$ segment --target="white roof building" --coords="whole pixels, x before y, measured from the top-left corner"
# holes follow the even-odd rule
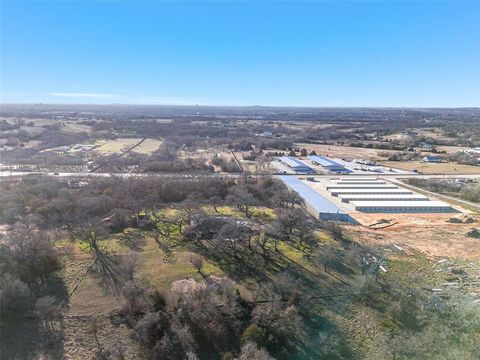
[[[428,197],[420,194],[401,194],[395,193],[397,194],[352,194],[340,195],[341,200],[346,203],[356,201],[428,201],[429,199]]]
[[[357,211],[375,213],[427,213],[450,212],[456,211],[449,205],[440,201],[393,201],[389,202],[383,201],[352,201],[351,203]]]

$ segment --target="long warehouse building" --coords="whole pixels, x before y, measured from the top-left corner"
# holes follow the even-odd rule
[[[300,173],[304,173],[309,174],[314,173],[316,172],[305,163],[297,159],[292,157],[282,156],[279,160],[288,166],[293,170],[296,172]]]
[[[339,185],[377,185],[386,184],[386,182],[384,181],[379,180],[369,181],[350,181],[344,180],[346,181],[337,181],[336,184]]]
[[[321,166],[331,172],[336,173],[351,173],[352,171],[348,169],[343,165],[333,160],[328,159],[324,157],[315,155],[312,155],[307,157],[313,164]]]
[[[381,201],[352,201],[351,203],[357,211],[373,213],[443,213],[454,212],[457,211],[449,205],[440,201],[393,201],[389,202]]]
[[[327,185],[327,190],[342,189],[397,189],[398,187],[397,185],[389,184],[368,185],[361,185],[356,184],[352,185]]]
[[[292,190],[298,193],[304,200],[308,211],[318,219],[328,221],[341,221],[355,224],[359,223],[344,211],[318,193],[296,177],[292,176],[280,176],[280,179]]]
[[[355,194],[359,195],[364,194],[362,195],[375,194],[387,195],[390,194],[412,194],[412,191],[404,189],[380,189],[376,188],[378,189],[335,189],[331,190],[331,195],[334,196]]]
[[[364,176],[366,177],[345,177],[338,179],[333,179],[331,180],[340,181],[371,181],[378,180],[378,177]]]
[[[429,201],[429,197],[419,194],[370,194],[364,195],[352,194],[350,195],[341,195],[339,196],[342,202],[348,203],[352,201]]]

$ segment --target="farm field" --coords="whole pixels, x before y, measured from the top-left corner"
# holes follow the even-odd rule
[[[480,167],[478,166],[455,164],[457,163],[426,163],[419,161],[409,161],[405,162],[395,161],[380,161],[381,164],[387,167],[395,168],[403,170],[411,171],[416,170],[420,173],[427,174],[446,174],[480,174]]]
[[[84,133],[88,133],[90,132],[92,127],[88,125],[77,123],[79,122],[73,122],[69,121],[65,123],[65,125],[64,130],[70,132],[77,133],[86,132]]]
[[[139,142],[142,138],[120,138],[113,140],[101,140],[96,142],[96,145],[101,145],[95,149],[96,151],[107,154],[122,153],[125,149],[130,147],[134,145]]]
[[[133,146],[142,140],[141,138],[119,138],[114,140],[103,140],[97,141],[96,145],[101,145],[95,150],[102,153],[109,154],[119,154],[125,151],[125,149],[129,148]],[[163,140],[155,139],[147,139],[132,151],[145,154],[153,153],[163,142]]]
[[[435,139],[442,139],[444,140],[449,138],[447,137],[446,137],[444,132],[440,129],[408,129],[415,132],[420,136],[427,137]],[[384,136],[382,137],[386,140],[396,140],[407,139],[410,137],[403,135],[399,132],[400,133],[396,133]]]
[[[150,154],[157,150],[162,145],[163,141],[164,140],[147,138],[146,140],[142,142],[139,146],[135,147],[132,151],[138,153],[146,154]]]
[[[377,154],[381,151],[382,152],[395,153],[396,151],[389,150],[385,150],[362,148],[334,145],[313,144],[303,143],[299,143],[295,145],[301,148],[306,148],[308,152],[315,151],[319,155],[326,155],[331,157],[344,158],[349,158],[369,160],[379,160],[384,159]]]
[[[190,158],[195,159],[203,158],[208,159],[216,155],[230,160],[231,156],[230,152],[223,150],[219,149],[207,148],[184,148],[178,152],[179,158],[184,159]]]
[[[459,152],[463,152],[466,150],[471,149],[470,147],[458,146],[446,146],[438,145],[440,146],[436,146],[437,150],[442,151],[446,151],[447,154],[453,154]]]

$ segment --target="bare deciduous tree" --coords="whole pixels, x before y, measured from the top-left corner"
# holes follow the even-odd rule
[[[56,299],[50,296],[45,296],[38,299],[35,305],[35,311],[38,317],[41,319],[48,330],[53,333],[55,329],[53,325],[54,321],[61,319],[63,315],[62,312],[62,306],[56,303]]]
[[[202,269],[204,262],[203,258],[197,255],[193,255],[190,257],[190,261],[193,267],[203,276]]]
[[[258,345],[252,342],[247,342],[241,349],[241,351],[239,355],[235,360],[274,360],[274,358],[270,356],[266,350],[262,348],[259,348]]]

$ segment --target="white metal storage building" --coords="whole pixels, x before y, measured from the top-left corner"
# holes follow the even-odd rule
[[[413,192],[412,191],[404,189],[381,189],[375,188],[377,189],[333,189],[331,190],[331,194],[332,196],[336,196],[350,194],[359,194],[357,195],[364,194],[380,194],[384,195],[389,194],[410,194]]]
[[[419,194],[367,194],[365,195],[352,194],[348,195],[340,195],[341,200],[346,203],[356,201],[429,201],[429,197]]]
[[[352,171],[346,168],[341,164],[335,161],[321,156],[313,155],[312,156],[308,156],[308,158],[313,164],[322,166],[324,168],[331,172],[336,173],[351,173]]]
[[[378,180],[378,178],[376,177],[370,177],[364,176],[366,177],[343,177],[339,179],[333,179],[331,180],[348,181],[369,181]]]
[[[291,168],[295,171],[300,173],[304,173],[311,174],[309,173],[314,173],[316,172],[305,163],[297,159],[292,157],[282,156],[279,160]]]
[[[386,182],[384,181],[378,180],[360,181],[356,181],[347,180],[343,181],[336,181],[336,184],[339,185],[373,185],[378,184],[378,185],[382,184],[386,184]]]
[[[389,202],[383,201],[352,201],[351,203],[357,211],[375,213],[428,213],[451,212],[456,211],[449,205],[440,201],[393,201]]]
[[[398,186],[391,184],[366,185],[362,185],[355,184],[351,185],[327,185],[327,190],[340,189],[396,189],[399,187]]]
[[[280,179],[291,189],[296,192],[305,200],[305,204],[309,212],[318,219],[327,221],[329,220],[347,222],[356,224],[359,223],[355,220],[336,205],[318,193],[295,176],[280,176]]]

